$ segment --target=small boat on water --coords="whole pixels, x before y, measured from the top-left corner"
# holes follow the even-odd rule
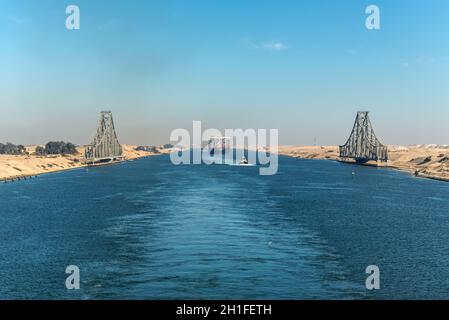
[[[248,161],[246,157],[244,156],[242,156],[240,160],[239,164],[248,164]]]

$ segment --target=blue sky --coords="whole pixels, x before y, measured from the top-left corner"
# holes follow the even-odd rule
[[[155,144],[167,142],[171,131],[176,128],[191,128],[193,120],[201,120],[204,127],[224,128],[278,128],[280,144],[343,144],[348,137],[357,110],[369,110],[377,134],[381,141],[388,144],[449,143],[449,2],[445,0],[418,1],[298,0],[155,0],[151,1],[95,0],[0,0],[0,141],[31,144],[63,139],[80,144],[88,143],[94,132],[99,112],[105,108],[113,111],[119,138],[122,143]],[[81,13],[81,30],[65,30],[65,7],[71,4],[79,5]],[[379,6],[381,14],[381,30],[365,29],[365,8],[372,3]]]

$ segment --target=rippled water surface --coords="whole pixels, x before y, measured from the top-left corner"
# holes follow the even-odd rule
[[[328,161],[292,159],[281,156],[278,175],[260,176],[257,168],[219,165],[173,166],[166,155],[111,166],[76,170],[41,176],[36,179],[0,185],[0,298],[137,299],[209,298],[296,299],[449,298],[449,183],[414,178],[398,171],[355,166]],[[365,290],[365,267],[372,264],[378,265],[381,272],[381,289],[375,292]],[[65,267],[72,264],[79,266],[81,273],[81,290],[65,289]]]

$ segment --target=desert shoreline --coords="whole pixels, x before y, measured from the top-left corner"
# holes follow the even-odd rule
[[[0,155],[0,183],[9,183],[14,181],[31,179],[43,174],[60,172],[70,170],[88,167],[89,166],[82,161],[83,148],[78,148],[78,154],[72,155],[52,155],[48,156],[26,155]],[[167,150],[162,149],[158,152],[142,151],[134,150],[138,146],[132,145],[122,145],[123,149],[123,159],[112,163],[104,164],[105,165],[112,165],[128,161],[131,161],[151,156],[159,155],[167,153]],[[36,146],[32,146],[26,148],[32,151]]]
[[[389,159],[388,163],[381,163],[378,166],[376,162],[369,162],[365,165],[370,166],[393,169],[409,173],[416,177],[441,181],[449,182],[449,146],[428,145],[396,146],[388,145]],[[341,161],[339,158],[339,146],[280,146],[278,152],[278,154],[295,158],[306,159],[317,159],[337,161],[350,164],[354,162]]]
[[[370,166],[393,169],[409,173],[416,177],[441,181],[449,182],[449,147],[445,146],[424,145],[422,146],[388,146],[390,160],[386,163],[377,164],[369,162],[365,165]],[[81,161],[82,147],[77,155],[38,156],[34,155],[0,155],[0,182],[3,183],[19,180],[25,180],[34,178],[39,175],[58,172],[86,167],[88,166]],[[278,149],[278,154],[284,156],[301,159],[315,159],[336,161],[350,164],[354,162],[343,161],[339,160],[338,146],[280,146]],[[135,160],[156,155],[166,154],[170,151],[161,149],[160,152],[139,151],[135,150],[136,145],[123,145],[123,153],[124,159],[116,163]]]

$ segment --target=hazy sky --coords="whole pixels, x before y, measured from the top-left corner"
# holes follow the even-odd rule
[[[225,128],[278,128],[280,144],[328,144],[343,144],[350,133],[357,110],[369,110],[377,136],[385,144],[449,143],[449,0],[420,1],[296,0],[155,0],[151,1],[97,0],[0,0],[0,141],[27,144],[44,143],[50,140],[66,140],[85,145],[93,136],[101,109],[112,110],[119,139],[121,143],[158,144],[168,142],[170,133],[175,128],[191,128],[193,120],[202,120],[204,127]],[[71,4],[79,5],[81,13],[81,29],[69,31],[65,27],[65,7]],[[381,14],[381,30],[365,29],[365,8],[371,4],[379,5]]]

